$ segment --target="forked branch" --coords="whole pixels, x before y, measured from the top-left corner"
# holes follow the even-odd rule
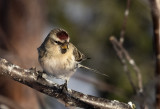
[[[127,51],[123,46],[120,41],[118,41],[113,35],[112,37],[111,35],[110,40],[112,43],[114,48],[117,53],[118,56],[120,60],[124,66],[124,69],[126,73],[127,71],[127,75],[129,79],[131,85],[135,92],[136,91],[138,93],[143,93],[143,90],[142,79],[140,70],[133,59],[132,59]],[[136,74],[138,81],[138,88],[137,90],[136,86],[133,81],[131,77],[131,75],[128,69],[127,62],[131,65]]]

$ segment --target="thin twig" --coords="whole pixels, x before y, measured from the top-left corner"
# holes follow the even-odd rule
[[[121,55],[118,55],[118,56],[123,64],[125,69],[126,72],[127,70],[128,77],[130,81],[132,88],[133,86],[134,91],[136,87],[135,86],[132,79],[131,80],[130,72],[128,70],[127,66],[126,61],[123,60],[127,60],[128,62],[132,67],[134,69],[137,76],[138,82],[138,91],[136,88],[136,90],[138,93],[142,93],[143,91],[142,80],[141,73],[134,60],[132,59],[127,51],[119,41],[118,43],[118,41],[113,35],[112,37],[111,35],[110,40],[112,43],[115,49],[115,46],[119,48],[120,49],[116,49],[114,50],[118,53],[117,54],[121,53]]]
[[[123,51],[122,53],[121,48],[119,48],[118,44],[119,46],[118,42],[119,43],[116,39],[115,41],[115,37],[111,36],[113,37],[110,37],[110,40],[117,54],[118,58],[119,58],[121,63],[122,63],[124,67],[124,71],[125,71],[128,77],[130,83],[132,87],[134,92],[137,92],[137,90],[136,86],[133,81],[130,74],[126,61],[126,60],[123,55]]]
[[[25,69],[21,68],[18,66],[13,64],[2,58],[0,58],[0,74],[3,75],[10,77],[10,78],[15,80],[39,91],[48,95],[56,98],[67,106],[71,106],[85,108],[90,109],[133,109],[135,105],[127,104],[114,100],[110,100],[102,98],[96,97],[89,95],[84,94],[70,89],[66,90],[62,90],[63,85],[59,85],[45,78],[45,79],[41,77],[42,71],[41,73],[38,71]],[[48,75],[46,74],[45,74],[46,76]]]
[[[129,13],[130,4],[130,0],[127,0],[126,9],[124,15],[124,19],[121,31],[120,36],[120,42],[122,45],[124,41],[124,37],[126,29],[127,21]]]
[[[126,8],[125,12],[124,19],[120,35],[120,37],[119,41],[113,36],[110,37],[110,41],[112,42],[114,48],[117,53],[118,56],[124,67],[124,71],[125,71],[127,75],[131,85],[134,91],[136,91],[139,97],[142,97],[143,93],[144,95],[143,89],[142,78],[140,69],[138,67],[135,62],[131,57],[126,49],[123,47],[124,37],[126,29],[127,20],[129,13],[130,4],[130,0],[127,0]],[[131,71],[130,73],[128,66],[129,68],[128,64],[129,62],[129,66],[130,64],[135,73],[138,81],[138,84],[136,85],[134,84],[133,79],[131,76]],[[147,107],[146,103],[145,102],[145,101],[142,102],[141,100],[140,105],[142,107]]]
[[[130,0],[127,0],[125,13],[124,15],[124,19],[120,35],[120,39],[119,42],[116,38],[112,36],[110,39],[110,40],[112,43],[116,52],[117,52],[117,54],[121,61],[124,67],[124,71],[125,71],[127,75],[131,85],[134,91],[136,90],[136,92],[140,93],[144,92],[143,91],[142,79],[140,70],[133,59],[130,56],[126,49],[123,47],[124,37],[126,29],[127,20],[129,13],[130,4]],[[136,88],[131,77],[126,61],[129,61],[127,62],[131,65],[135,72],[138,80],[138,89],[136,89]]]

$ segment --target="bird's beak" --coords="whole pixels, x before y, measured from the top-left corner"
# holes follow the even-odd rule
[[[61,47],[63,49],[68,49],[68,43],[64,43]]]

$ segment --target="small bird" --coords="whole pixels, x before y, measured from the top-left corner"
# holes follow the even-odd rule
[[[44,41],[38,49],[38,53],[39,55],[38,59],[41,66],[46,73],[52,75],[57,78],[64,80],[65,80],[65,83],[67,83],[72,75],[73,75],[76,70],[79,66],[78,64],[82,61],[86,59],[87,59],[84,54],[81,53],[73,44],[69,42],[70,40],[70,38],[68,34],[64,29],[57,28],[52,30],[51,31],[45,39]]]
[[[64,29],[57,28],[52,30],[51,31],[45,39],[44,41],[38,49],[38,53],[39,57],[38,58],[39,62],[45,73],[46,73],[55,77],[59,79],[65,80],[65,84],[67,85],[67,83],[72,75],[76,72],[76,69],[82,67],[86,69],[94,71],[94,70],[80,64],[83,61],[87,59],[87,57],[76,48],[73,44],[69,42],[70,40],[70,38],[68,34]]]

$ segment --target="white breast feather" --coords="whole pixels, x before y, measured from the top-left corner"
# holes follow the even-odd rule
[[[43,67],[46,72],[58,78],[65,79],[66,79],[72,75],[73,75],[73,74],[75,71],[75,67],[76,63],[75,58],[73,54],[73,50],[72,49],[68,49],[68,50],[65,54],[59,53],[59,55],[54,56],[50,56],[50,58],[46,58],[44,62],[44,66]],[[57,55],[58,51],[56,52],[54,48],[54,53],[55,51]]]

